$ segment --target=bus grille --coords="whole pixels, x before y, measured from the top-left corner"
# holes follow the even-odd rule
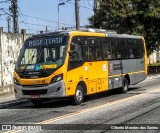
[[[49,85],[47,84],[37,84],[33,85],[22,85],[22,87],[29,88],[41,87],[45,87]]]
[[[44,90],[22,90],[23,94],[26,95],[34,95],[47,94],[47,89],[42,89]]]

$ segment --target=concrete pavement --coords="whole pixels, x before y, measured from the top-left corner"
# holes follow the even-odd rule
[[[16,99],[14,94],[10,94],[8,95],[4,95],[0,96],[0,109],[5,108],[11,106],[19,105],[20,104],[26,103],[29,101],[25,99]]]
[[[0,109],[5,108],[12,106],[20,105],[21,104],[28,103],[29,101],[25,99],[16,99],[14,95],[15,94],[12,94],[8,95],[4,95],[0,96]],[[160,74],[156,74],[152,75],[148,75],[147,79],[144,81],[147,81],[153,79],[160,78]]]

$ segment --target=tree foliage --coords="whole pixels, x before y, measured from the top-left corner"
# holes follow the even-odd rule
[[[147,45],[148,48],[153,50],[153,48],[155,49],[157,48],[159,43],[160,43],[160,0],[110,0],[103,0],[103,1],[98,8],[98,9],[95,10],[95,14],[90,18],[89,19],[91,28],[92,27],[118,31],[116,32],[120,33],[124,33],[137,35],[141,35],[145,37]]]

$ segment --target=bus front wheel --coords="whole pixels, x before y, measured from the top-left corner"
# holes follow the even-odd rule
[[[84,91],[83,87],[78,85],[76,89],[76,90],[73,100],[74,104],[77,105],[82,103],[84,99]]]
[[[124,78],[122,84],[122,88],[121,89],[122,93],[126,93],[128,90],[129,83],[127,78]]]

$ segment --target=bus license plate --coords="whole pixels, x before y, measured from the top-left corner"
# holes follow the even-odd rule
[[[39,99],[40,97],[40,95],[31,95],[31,98],[34,99]]]

